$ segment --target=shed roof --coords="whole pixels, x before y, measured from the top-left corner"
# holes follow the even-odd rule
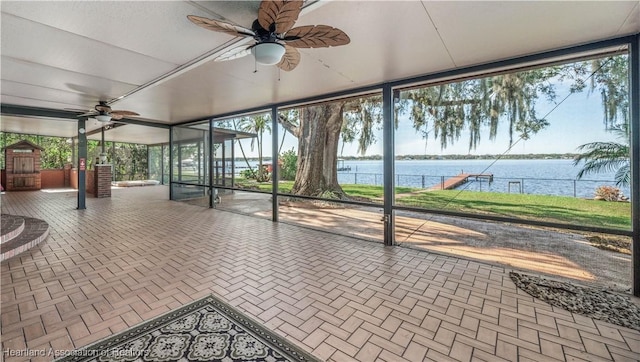
[[[9,145],[4,148],[4,150],[9,149],[21,149],[19,150],[33,149],[44,150],[44,148],[33,143],[27,140],[23,140],[16,143]]]

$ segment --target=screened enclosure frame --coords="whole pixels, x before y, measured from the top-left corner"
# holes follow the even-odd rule
[[[150,160],[151,148],[159,147],[160,153],[159,157],[160,161],[159,170],[160,170],[159,175],[160,181],[159,179],[160,184],[168,186],[169,182],[164,180],[169,180],[169,174],[168,169],[169,165],[166,165],[165,158],[165,152],[168,157],[170,144],[169,142],[165,142],[161,143],[151,144],[147,145],[147,165],[148,163],[147,172],[147,179],[151,179],[151,171]]]
[[[634,296],[640,296],[640,166],[640,53],[640,34],[606,40],[493,62],[367,86],[354,89],[257,107],[174,124],[170,128],[187,126],[208,120],[211,130],[215,121],[260,112],[270,112],[272,121],[272,159],[277,160],[278,123],[277,118],[279,109],[299,107],[315,103],[325,102],[374,93],[382,93],[383,131],[384,245],[395,245],[394,226],[394,211],[409,211],[429,214],[434,213],[451,216],[583,231],[628,236],[632,238],[632,287]],[[400,90],[410,87],[425,86],[437,83],[448,82],[490,74],[510,72],[563,62],[575,61],[587,57],[593,57],[610,52],[616,47],[625,47],[629,55],[629,102],[631,139],[630,146],[631,182],[631,230],[623,230],[571,224],[525,220],[516,218],[482,215],[460,212],[396,206],[394,194],[395,188],[394,179],[395,147],[394,110],[395,98]],[[278,196],[293,196],[278,191],[277,166],[272,181],[272,221],[278,222]],[[352,201],[331,200],[339,203],[378,207],[380,204]],[[294,195],[299,198],[317,200],[323,200],[322,198]],[[212,194],[214,186],[209,182],[209,193]],[[173,144],[173,132],[170,132],[170,144]],[[171,153],[174,147],[169,147]],[[214,206],[212,201],[210,207]]]

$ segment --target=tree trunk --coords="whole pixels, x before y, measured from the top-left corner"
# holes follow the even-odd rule
[[[298,148],[297,171],[291,194],[313,196],[319,196],[326,192],[332,192],[336,198],[344,198],[345,195],[337,180],[337,165],[338,143],[343,120],[343,101],[334,103],[307,107],[301,110],[300,121],[298,132]]]

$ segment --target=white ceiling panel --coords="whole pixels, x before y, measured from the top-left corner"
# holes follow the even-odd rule
[[[110,129],[105,131],[105,141],[135,143],[148,145],[153,144],[165,143],[169,142],[169,130],[167,129],[134,125],[125,125]],[[97,140],[101,140],[101,133],[98,133],[88,136],[88,139]]]
[[[135,85],[117,82],[106,78],[87,75],[81,73],[29,62],[19,60],[3,56],[1,59],[1,79],[4,81],[11,81],[45,88],[78,93],[84,97],[80,98],[84,100],[89,100],[89,102],[77,103],[75,107],[87,108],[93,105],[99,100],[106,100],[117,97],[135,88]]]
[[[388,2],[379,3],[379,7],[374,8],[368,7],[366,2],[336,2],[337,9],[321,5],[308,15],[300,18],[296,25],[318,24],[322,23],[340,28],[352,35],[352,42],[348,45],[334,48],[300,49],[302,57],[300,65],[292,72],[279,72],[277,68],[258,65],[258,72],[254,74],[255,62],[251,56],[227,62],[212,61],[146,91],[133,95],[122,101],[117,105],[143,112],[149,108],[162,109],[165,117],[170,116],[173,121],[182,113],[184,121],[242,109],[317,95],[319,91],[329,93],[378,82],[385,77],[392,79],[423,73],[428,70],[452,67],[452,63],[445,58],[444,65],[426,61],[438,47],[445,56],[444,47],[436,43],[432,46],[425,43],[401,43],[409,45],[392,45],[394,51],[376,46],[380,42],[394,44],[394,40],[385,27],[372,27],[370,31],[365,33],[357,31],[363,24],[354,22],[352,14],[361,14],[366,23],[383,23],[387,21],[402,27],[401,32],[431,33],[435,36],[425,11],[419,2],[408,3],[394,14],[395,4]],[[354,62],[349,59],[367,59],[362,62]],[[395,17],[391,19],[385,19],[391,12]],[[406,24],[401,21],[411,20]]]
[[[299,19],[295,26],[324,24],[336,27],[346,32],[350,37],[351,43],[342,47],[305,50],[301,62],[317,62],[328,68],[324,73],[334,72],[349,80],[354,85],[363,85],[379,83],[383,80],[397,79],[452,68],[453,64],[449,58],[421,2],[417,1],[405,1],[401,2],[385,1],[372,3],[367,1],[338,1],[320,7]]]
[[[152,58],[175,64],[182,64],[230,40],[232,36],[204,30],[193,26],[185,16],[192,14],[203,16],[212,16],[200,7],[185,1],[156,1],[152,3],[143,1],[3,1],[2,8],[3,12],[73,34],[100,42],[109,47],[124,49]],[[166,34],[171,34],[172,38],[183,40],[172,42],[168,47]]]
[[[624,23],[620,29],[619,28],[618,34],[629,34],[629,35],[637,33],[640,29],[640,1],[637,1],[634,7],[627,17],[626,21]]]
[[[190,4],[202,10],[210,16],[202,15],[207,17],[234,23],[250,29],[254,20],[257,19],[258,10],[260,6],[260,1],[253,1],[245,0],[243,1],[191,1]]]
[[[45,119],[38,118],[20,117],[2,115],[0,118],[0,130],[4,132],[20,133],[25,134],[34,134],[47,136],[66,137],[72,137],[77,134],[77,121],[73,120]]]
[[[77,104],[96,103],[96,99],[90,96],[81,93],[55,89],[10,81],[2,80],[1,82],[1,86],[4,91],[11,94],[16,97],[56,102],[66,104]]]
[[[111,79],[121,82],[137,84],[142,84],[175,68],[176,64],[162,61],[105,43],[93,40],[71,33],[3,13],[1,27],[2,55],[5,56],[62,69]]]
[[[605,39],[638,31],[637,19],[635,29],[630,18],[638,17],[638,2],[586,1],[550,1],[546,2],[524,1],[486,2],[463,1],[459,2],[437,2],[425,1],[424,4],[435,23],[457,66],[466,66],[493,61],[585,43],[597,39]]]
[[[59,102],[42,100],[33,98],[18,97],[11,95],[2,94],[0,97],[0,101],[2,104],[6,104],[23,106],[54,109],[56,110],[75,109],[77,106],[74,104],[70,104]]]
[[[118,107],[134,109],[140,112],[162,112],[173,120],[182,115],[182,120],[190,120],[223,113],[289,100],[293,100],[314,95],[312,90],[321,88],[326,92],[331,92],[352,87],[354,83],[337,72],[326,72],[326,66],[313,60],[302,63],[292,72],[279,72],[275,67],[258,66],[258,72],[254,72],[255,65],[252,58],[249,57],[230,62],[210,62],[149,90],[135,94],[117,103]],[[308,86],[308,74],[317,74],[322,72],[325,76],[313,79],[313,87]],[[305,53],[315,51],[305,49],[300,52]]]

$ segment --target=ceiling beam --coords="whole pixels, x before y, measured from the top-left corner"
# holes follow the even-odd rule
[[[144,126],[151,127],[167,129],[171,128],[171,126],[167,124],[159,123],[128,118],[124,118],[117,120],[117,123],[128,124]]]
[[[79,116],[83,114],[82,112],[33,107],[8,104],[0,104],[0,113],[4,115],[9,115],[21,117],[32,117],[56,119],[68,119],[77,120]],[[171,127],[167,124],[164,124],[128,118],[124,118],[117,121],[120,123],[124,123],[152,127],[168,129]]]
[[[91,131],[86,132],[87,137],[88,136],[100,133],[102,132],[102,128],[104,128],[105,128],[105,130],[105,132],[115,128],[118,127],[120,127],[125,125],[127,124],[119,123],[115,123],[107,126],[109,127],[107,128],[104,127],[107,127],[106,126],[95,129]]]
[[[0,104],[0,113],[4,115],[22,116],[37,117],[52,118],[63,119],[77,119],[78,114],[79,115],[83,113],[78,112],[63,110],[59,110],[43,108],[25,106],[6,104]]]

